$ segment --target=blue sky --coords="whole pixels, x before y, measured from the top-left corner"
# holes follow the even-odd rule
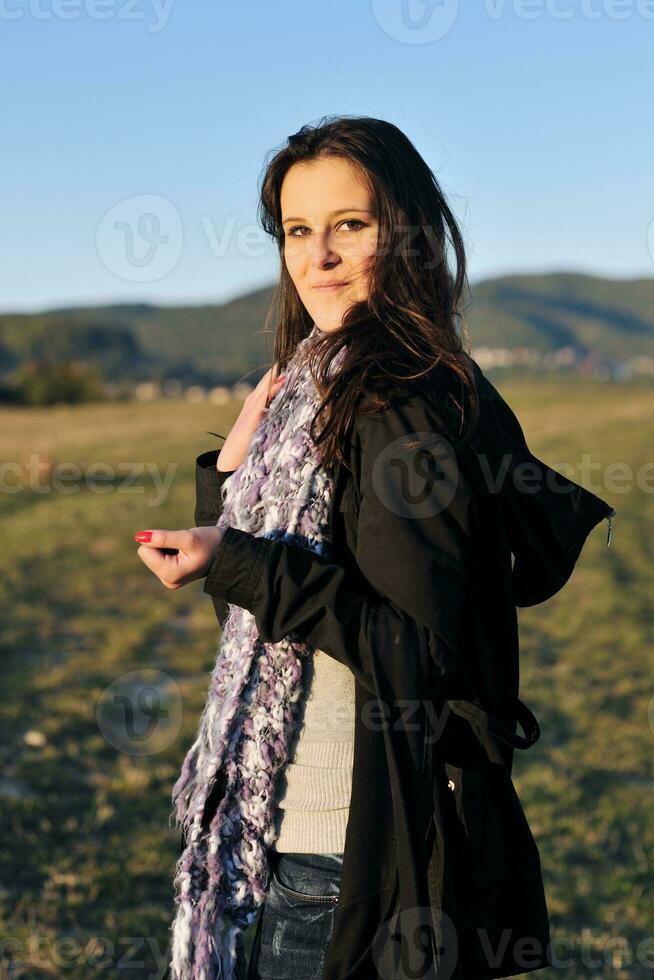
[[[407,134],[435,172],[465,234],[471,280],[509,272],[573,270],[617,277],[654,276],[654,128],[653,87],[654,0],[465,0],[330,0],[329,5],[297,0],[243,3],[203,0],[0,0],[1,163],[1,310],[33,310],[95,302],[218,302],[274,280],[278,256],[256,225],[257,185],[266,155],[303,124],[335,112],[367,114],[391,120]]]

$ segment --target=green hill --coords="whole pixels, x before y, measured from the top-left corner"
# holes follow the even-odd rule
[[[264,336],[263,327],[272,287],[264,287],[223,304],[171,307],[143,304],[64,308],[32,314],[0,314],[0,375],[5,377],[27,360],[48,357],[59,361],[75,357],[93,363],[109,381],[173,378],[207,385],[230,384],[246,379],[255,383],[270,365],[273,338]],[[544,354],[569,346],[581,355],[594,354],[611,365],[642,355],[654,358],[654,279],[615,280],[569,273],[540,275],[513,275],[473,283],[465,318],[475,347],[529,347]]]
[[[520,345],[529,346],[545,352],[564,346],[572,346],[585,353],[595,352],[609,361],[620,361],[640,355],[654,356],[654,279],[614,280],[567,273],[537,276],[509,276],[481,282],[472,288],[472,300],[467,317],[474,345],[500,346],[512,348]]]

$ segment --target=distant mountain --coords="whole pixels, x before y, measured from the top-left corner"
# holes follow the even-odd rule
[[[516,275],[481,281],[471,288],[472,298],[467,317],[474,346],[489,346],[514,348],[520,345],[534,348],[544,353],[567,345],[584,354],[596,353],[608,361],[617,362],[643,355],[654,357],[654,279],[615,280],[568,273],[546,275]]]
[[[4,377],[27,360],[47,358],[62,360],[74,358],[94,363],[110,381],[177,378],[185,382],[212,385],[230,385],[242,379],[255,384],[267,368],[272,350],[272,337],[264,342],[263,323],[272,288],[264,287],[223,304],[170,307],[141,304],[56,309],[36,314],[0,314],[0,374]],[[561,348],[572,348],[580,356],[592,354],[611,364],[642,356],[654,358],[654,279],[615,280],[568,273],[541,275],[513,275],[473,283],[465,316],[475,350],[486,348],[528,348],[546,355]]]
[[[265,372],[267,356],[262,334],[262,325],[271,289],[263,288],[221,305],[210,304],[185,307],[166,307],[144,304],[62,308],[35,314],[0,314],[0,370],[3,374],[31,358],[67,359],[72,356],[95,363],[110,381],[175,378],[183,381],[210,384],[233,384],[249,372],[254,374],[246,380],[256,381]]]

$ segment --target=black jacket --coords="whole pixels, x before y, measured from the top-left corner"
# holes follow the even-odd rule
[[[347,448],[351,470],[340,464],[334,472],[330,561],[300,546],[228,528],[204,582],[222,624],[230,602],[252,611],[263,641],[275,642],[291,632],[350,667],[355,677],[355,736],[353,781],[339,899],[322,980],[369,980],[411,976],[480,980],[519,974],[548,965],[549,925],[538,851],[510,777],[514,748],[528,748],[540,736],[536,719],[519,697],[517,607],[544,602],[567,583],[591,528],[616,512],[604,500],[560,475],[530,453],[515,415],[473,360],[481,401],[481,420],[469,444],[444,439],[437,387],[415,383],[378,415],[358,418]],[[200,454],[196,461],[196,526],[215,524],[220,512],[220,486],[229,473],[216,471],[217,449]],[[207,826],[218,801],[210,797],[204,812]]]

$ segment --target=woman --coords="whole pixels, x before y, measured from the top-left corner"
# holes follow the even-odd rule
[[[171,590],[203,577],[223,632],[197,742],[190,748],[173,792],[183,851],[177,869],[171,977],[208,979],[244,976],[244,931],[258,922],[247,977],[346,979],[449,976],[460,980],[510,976],[549,965],[549,927],[538,853],[511,780],[513,749],[530,747],[539,736],[537,721],[518,697],[517,606],[535,605],[557,592],[568,581],[590,529],[616,512],[605,501],[552,470],[528,450],[518,419],[463,348],[458,332],[465,279],[463,240],[435,178],[410,142],[392,123],[349,116],[302,128],[268,163],[260,198],[264,226],[278,240],[281,262],[274,366],[247,399],[219,454],[203,453],[196,461],[196,528],[137,533],[140,558]],[[315,799],[283,813],[283,780],[309,757],[306,726],[298,726],[309,666],[333,662],[350,708],[339,772],[315,784],[321,787]],[[346,798],[328,795],[345,774],[351,792]],[[319,813],[324,802],[335,813],[328,829]],[[326,709],[332,689],[328,680],[319,688]],[[293,757],[293,734],[307,754]]]

